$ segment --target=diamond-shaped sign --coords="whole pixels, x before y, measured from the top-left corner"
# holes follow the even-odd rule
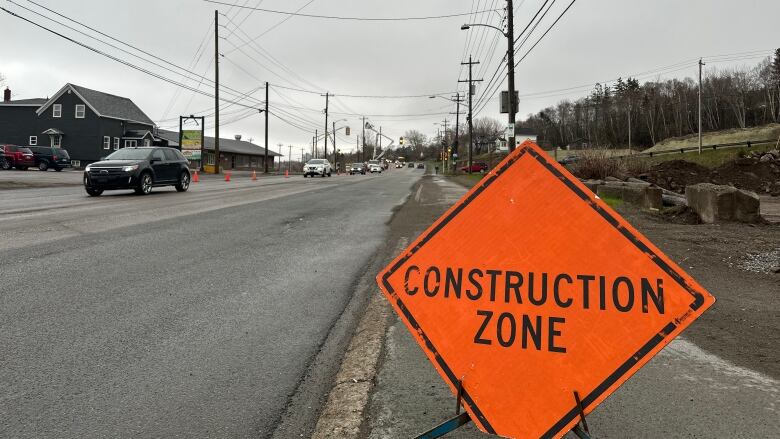
[[[377,276],[377,283],[455,395],[461,382],[464,408],[482,431],[509,437],[561,437],[578,422],[580,413],[574,395],[576,391],[587,415],[713,303],[715,299],[658,249],[537,146],[527,140],[429,228]]]

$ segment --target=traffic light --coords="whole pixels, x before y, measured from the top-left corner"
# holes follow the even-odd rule
[[[351,130],[349,126],[348,125],[345,129],[345,132],[346,136],[350,136],[351,132]]]
[[[399,144],[402,145],[404,144],[404,139],[405,138],[401,137],[400,138]]]

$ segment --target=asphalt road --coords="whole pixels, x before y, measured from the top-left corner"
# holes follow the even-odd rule
[[[402,169],[375,176],[333,177],[329,179],[277,178],[224,182],[212,180],[194,186],[186,195],[162,188],[145,198],[119,192],[89,199],[80,187],[0,190],[0,389],[0,437],[268,437],[287,414],[288,404],[314,359],[338,365],[341,352],[336,348],[324,359],[321,348],[352,298],[355,285],[372,256],[386,239],[388,221],[423,171]]]

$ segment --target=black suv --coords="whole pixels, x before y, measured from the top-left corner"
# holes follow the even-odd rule
[[[137,194],[146,195],[150,193],[155,186],[174,186],[178,192],[184,192],[188,190],[191,177],[188,165],[188,161],[177,149],[162,147],[139,147],[121,149],[111,154],[101,161],[90,164],[86,167],[83,180],[86,192],[91,196],[100,196],[105,190],[134,189]]]
[[[41,171],[46,171],[49,169],[53,169],[56,171],[60,171],[71,166],[68,151],[60,148],[40,146],[32,146],[27,148],[32,151],[34,157],[35,165]]]

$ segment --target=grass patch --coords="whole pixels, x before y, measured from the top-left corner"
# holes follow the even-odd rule
[[[623,200],[619,198],[609,197],[601,197],[602,201],[603,201],[609,206],[613,208],[617,208],[623,204]]]

